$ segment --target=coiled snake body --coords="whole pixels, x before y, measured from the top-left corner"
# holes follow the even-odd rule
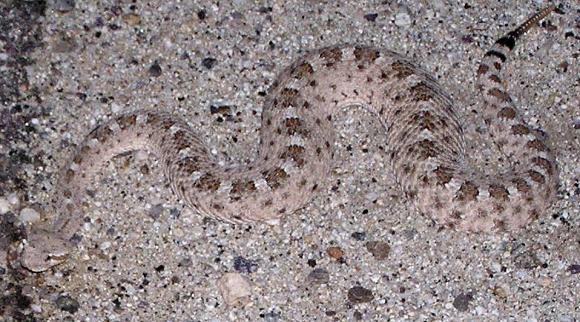
[[[519,37],[555,8],[549,7],[539,12],[515,30],[500,38],[485,55],[477,71],[477,85],[482,94],[485,104],[482,114],[496,145],[513,163],[511,169],[504,173],[490,174],[479,173],[467,165],[465,158],[465,144],[461,126],[451,99],[430,75],[408,59],[392,51],[347,45],[324,48],[310,53],[282,72],[272,89],[263,111],[259,152],[252,163],[238,166],[220,166],[198,136],[181,120],[163,112],[151,111],[137,111],[117,117],[93,130],[80,145],[77,153],[64,170],[50,210],[56,213],[56,220],[41,227],[31,227],[21,255],[21,265],[33,271],[43,271],[63,261],[69,251],[68,240],[82,225],[82,205],[86,195],[84,187],[101,165],[115,155],[129,150],[146,149],[159,156],[173,190],[188,205],[202,214],[231,222],[267,221],[274,223],[280,218],[301,208],[321,189],[331,168],[334,142],[333,116],[339,108],[352,105],[364,105],[384,126],[388,142],[387,154],[397,179],[407,197],[419,211],[431,217],[439,224],[470,232],[511,230],[520,228],[539,216],[553,201],[558,179],[556,163],[540,132],[528,126],[514,105],[502,82],[502,67]]]

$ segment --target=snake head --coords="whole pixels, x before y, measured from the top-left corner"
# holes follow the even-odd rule
[[[32,272],[42,272],[47,270],[56,265],[60,264],[66,260],[70,252],[71,246],[70,242],[53,233],[43,230],[36,230],[38,231],[31,232],[23,245],[23,250],[21,254],[20,261],[21,265]]]

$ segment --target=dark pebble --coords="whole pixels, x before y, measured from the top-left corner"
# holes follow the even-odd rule
[[[307,279],[310,284],[318,285],[321,284],[325,284],[329,283],[329,273],[326,269],[320,268],[316,268],[310,272]]]
[[[258,268],[258,266],[256,262],[249,260],[245,259],[244,257],[238,256],[234,259],[234,268],[237,272],[249,274],[255,272]]]
[[[578,264],[573,264],[568,267],[568,271],[572,274],[576,274],[580,273],[580,265]]]
[[[374,22],[375,22],[375,21],[378,16],[378,14],[376,13],[372,13],[364,15],[364,17],[367,21]]]
[[[149,71],[149,75],[153,77],[158,77],[162,74],[162,70],[158,62],[156,60],[150,67],[148,73]]]
[[[268,312],[260,316],[262,317],[264,321],[270,322],[274,322],[281,321],[281,315],[279,312],[271,311],[272,312]]]
[[[372,301],[374,298],[374,296],[371,290],[365,288],[360,286],[356,286],[349,289],[348,294],[348,300],[352,303],[356,304],[357,303],[364,303]]]
[[[226,116],[231,115],[232,111],[232,107],[228,105],[210,105],[210,113],[213,114],[220,114]]]
[[[379,260],[383,260],[387,258],[390,252],[390,247],[387,243],[380,241],[370,241],[365,244],[365,245],[367,249],[375,258]]]
[[[76,233],[68,240],[75,245],[77,245],[82,241],[83,237],[83,236]]]
[[[171,210],[170,208],[170,217],[173,219],[177,219],[179,218],[181,214],[180,210],[176,208],[172,208]]]
[[[72,11],[75,7],[75,0],[52,0],[50,2],[53,9],[60,12],[67,12]]]
[[[56,300],[56,305],[60,310],[68,312],[72,314],[76,313],[79,309],[79,305],[78,301],[67,295],[60,295]]]
[[[462,293],[455,297],[455,298],[453,302],[453,306],[459,311],[464,312],[468,310],[469,304],[473,299],[473,295],[469,294]]]
[[[352,238],[358,241],[364,241],[366,238],[366,233],[364,232],[353,232],[351,235]]]
[[[208,58],[204,58],[201,63],[202,63],[202,66],[209,70],[210,69],[214,67],[217,63],[217,59],[209,57]]]
[[[198,11],[197,14],[198,19],[202,21],[206,19],[207,15],[207,12],[203,9],[202,9]]]
[[[185,258],[184,258],[178,263],[178,267],[191,267],[193,264],[193,262],[191,258],[187,257]]]

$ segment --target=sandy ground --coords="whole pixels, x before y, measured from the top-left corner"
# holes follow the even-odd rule
[[[440,229],[431,220],[414,212],[400,195],[383,153],[385,141],[380,124],[362,110],[349,110],[337,116],[337,156],[331,184],[304,209],[285,219],[278,228],[265,225],[231,225],[200,217],[175,198],[154,159],[141,152],[120,156],[108,164],[92,188],[96,191],[77,251],[67,263],[42,274],[18,274],[2,268],[4,318],[55,321],[204,321],[486,320],[573,321],[580,319],[579,183],[580,177],[579,20],[577,3],[561,2],[561,13],[554,14],[526,36],[508,67],[510,91],[528,119],[546,129],[561,168],[558,203],[525,230],[516,234],[472,235]],[[122,112],[146,107],[174,112],[188,120],[215,150],[224,152],[234,160],[248,160],[255,153],[264,94],[279,71],[308,50],[338,43],[362,43],[393,49],[416,59],[440,81],[456,101],[466,127],[474,162],[484,169],[496,163],[477,111],[479,99],[474,90],[474,73],[478,60],[498,36],[516,26],[543,5],[545,1],[475,2],[456,4],[440,1],[408,1],[404,6],[385,1],[194,1],[53,1],[38,21],[42,45],[27,56],[31,62],[25,69],[28,79],[18,99],[5,101],[2,110],[10,116],[32,115],[12,131],[28,130],[25,138],[3,134],[2,153],[21,150],[22,158],[10,158],[20,181],[7,174],[0,199],[17,218],[22,206],[45,203],[56,181],[57,173],[75,146],[97,124]],[[251,296],[241,305],[227,305],[218,288],[218,280],[228,272],[238,273],[250,283]],[[218,106],[230,106],[228,115],[211,112]]]

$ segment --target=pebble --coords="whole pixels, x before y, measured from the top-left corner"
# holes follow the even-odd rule
[[[375,22],[375,21],[378,16],[378,14],[376,13],[372,13],[368,14],[365,14],[364,17],[367,21],[374,22]]]
[[[20,203],[20,201],[17,194],[15,193],[13,193],[8,195],[7,199],[10,204],[17,207]]]
[[[251,289],[250,283],[245,277],[238,273],[227,273],[218,281],[218,287],[223,299],[228,306],[245,306],[250,303]]]
[[[370,241],[365,244],[365,245],[367,249],[375,258],[379,260],[383,260],[387,258],[389,253],[390,253],[390,247],[386,242],[378,241]]]
[[[497,286],[492,289],[493,294],[502,299],[505,299],[507,296],[508,295],[506,290],[503,287],[499,286]]]
[[[161,204],[157,204],[153,206],[149,209],[148,214],[148,216],[152,218],[153,220],[157,221],[160,217],[164,209],[163,205]]]
[[[131,13],[132,14],[127,14],[122,17],[123,21],[127,24],[131,26],[135,26],[140,24],[141,22],[141,18],[139,15]]]
[[[327,248],[327,254],[331,257],[338,260],[339,259],[340,259],[344,256],[344,252],[341,248],[336,246],[332,246]]]
[[[56,306],[63,311],[69,312],[69,313],[73,314],[77,312],[79,308],[79,304],[78,301],[71,297],[67,295],[60,295],[56,300]]]
[[[3,198],[0,198],[0,215],[3,215],[7,213],[11,209],[10,204],[7,199]]]
[[[350,302],[355,304],[360,303],[364,303],[372,301],[374,298],[374,296],[371,290],[365,288],[360,286],[356,286],[349,289],[348,294],[348,299]]]
[[[530,270],[541,265],[541,263],[534,251],[528,250],[516,255],[513,260],[516,268]]]
[[[178,262],[178,267],[183,267],[187,268],[192,266],[193,265],[193,261],[190,257],[186,257],[182,259],[181,259],[179,263]]]
[[[326,269],[320,268],[316,268],[310,272],[307,278],[308,283],[311,284],[315,285],[324,284],[328,284],[329,282],[330,276],[329,278],[329,273]]]
[[[111,244],[111,242],[107,241],[104,242],[99,245],[99,247],[101,250],[105,250],[109,248],[110,248]]]
[[[26,208],[22,209],[20,213],[20,221],[24,223],[31,223],[36,222],[40,220],[40,215],[35,209],[26,207],[28,208]]]
[[[469,308],[469,303],[473,300],[473,296],[470,294],[462,293],[458,295],[454,298],[453,305],[458,311],[464,312],[468,310]]]
[[[258,264],[254,261],[246,259],[245,258],[241,256],[237,256],[234,260],[234,268],[237,272],[249,274],[255,272],[258,268]]]
[[[61,32],[54,36],[56,37],[53,43],[53,48],[56,53],[69,53],[74,51],[77,47],[77,43],[75,39],[71,36],[70,36],[63,32]]]
[[[366,233],[364,232],[353,232],[351,235],[352,238],[358,241],[364,241],[366,238]]]
[[[213,68],[216,64],[217,63],[217,59],[209,57],[208,58],[204,58],[201,63],[205,68],[209,70],[209,69]]]
[[[395,15],[395,25],[399,26],[400,27],[406,27],[410,25],[411,25],[411,18],[409,14],[405,12],[400,12]]]
[[[150,66],[148,71],[150,76],[155,77],[159,77],[162,73],[162,69],[157,61],[156,61]]]
[[[51,7],[55,10],[61,12],[68,12],[72,11],[75,7],[75,0],[54,0],[50,1],[50,7]]]

